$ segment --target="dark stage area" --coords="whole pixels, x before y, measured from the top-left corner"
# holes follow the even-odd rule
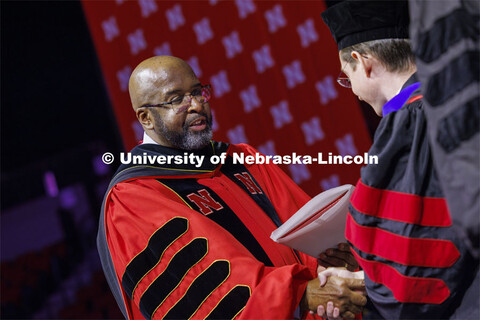
[[[105,281],[94,245],[98,215],[104,191],[112,173],[110,168],[103,165],[98,156],[107,150],[117,151],[121,146],[114,118],[80,1],[1,1],[1,239],[1,319],[39,319],[122,318]]]

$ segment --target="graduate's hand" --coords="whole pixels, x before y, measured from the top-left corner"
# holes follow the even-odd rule
[[[329,320],[341,320],[344,318],[340,317],[340,312],[338,307],[334,307],[333,302],[329,301],[326,308],[322,305],[318,306],[317,311],[317,313],[320,317],[325,318]]]
[[[359,266],[353,255],[350,250],[350,247],[347,242],[338,244],[338,249],[334,248],[327,249],[325,252],[321,253],[317,260],[318,264],[326,268],[331,267],[343,267],[350,271],[355,271]]]
[[[318,277],[320,282],[320,286],[324,286],[330,276],[335,276],[343,278],[362,279],[363,281],[364,277],[364,271],[351,272],[343,268],[333,268],[332,267],[322,270],[316,269],[320,271],[318,271]]]
[[[324,306],[322,305],[318,306],[317,310],[317,314],[321,317],[330,320],[341,320],[344,318],[340,317],[340,312],[338,307],[334,307],[333,302],[329,301],[327,304],[326,311]],[[309,311],[310,315],[315,313],[313,311]]]
[[[354,291],[357,290],[365,291],[364,280],[362,279],[341,278],[334,276],[330,276],[327,281],[326,284],[322,287],[318,278],[309,281],[301,302],[301,308],[304,310],[309,310],[319,312],[319,306],[322,306],[327,313],[330,313],[333,318],[338,313],[339,316],[349,319],[353,319],[357,313],[361,313],[363,307],[366,303],[366,297],[361,293]],[[335,308],[337,308],[339,312],[335,312]]]

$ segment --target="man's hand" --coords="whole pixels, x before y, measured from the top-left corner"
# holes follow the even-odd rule
[[[320,254],[319,258],[317,260],[318,264],[325,267],[343,267],[350,271],[355,271],[359,266],[353,255],[350,251],[350,246],[346,243],[338,243],[338,249],[332,248],[328,249],[324,252]]]
[[[332,302],[334,307],[338,308],[340,317],[349,319],[353,319],[357,313],[361,312],[362,308],[366,303],[366,297],[361,293],[353,291],[356,290],[365,290],[364,281],[363,279],[340,278],[341,277],[331,276],[323,287],[320,286],[320,282],[318,278],[309,281],[304,295],[301,302],[301,308],[304,310],[311,310],[317,312],[318,306],[322,305],[326,310],[327,302]]]
[[[320,286],[324,286],[330,276],[335,276],[343,278],[364,279],[364,271],[351,272],[343,268],[334,268],[330,267],[330,268],[318,271],[318,275]],[[322,305],[318,306],[317,311],[318,315],[329,320],[341,320],[339,307],[334,307],[333,302],[329,301],[327,304],[326,308]],[[367,294],[363,290],[362,293]],[[323,269],[323,267],[320,268]]]
[[[330,320],[340,320],[344,319],[340,317],[340,313],[339,308],[335,307],[334,308],[333,302],[329,301],[327,304],[326,311],[324,306],[322,305],[318,306],[317,310],[317,314],[323,318]]]

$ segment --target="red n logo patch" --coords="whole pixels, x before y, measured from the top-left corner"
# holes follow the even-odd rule
[[[245,172],[240,173],[242,174],[237,173],[233,175],[238,179],[238,180],[242,182],[251,194],[263,194],[262,190],[255,183],[249,173]]]
[[[223,209],[223,206],[212,198],[212,197],[206,189],[202,189],[197,192],[201,195],[194,193],[187,195],[187,198],[195,204],[204,215],[207,215],[213,213],[213,209],[217,211]]]

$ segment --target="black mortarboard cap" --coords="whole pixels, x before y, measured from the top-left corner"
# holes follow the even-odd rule
[[[345,0],[325,10],[321,15],[323,20],[330,30],[338,46],[338,50],[360,43],[373,40],[396,38],[404,39],[408,38],[409,12],[408,13],[407,1],[374,1],[352,0]]]

